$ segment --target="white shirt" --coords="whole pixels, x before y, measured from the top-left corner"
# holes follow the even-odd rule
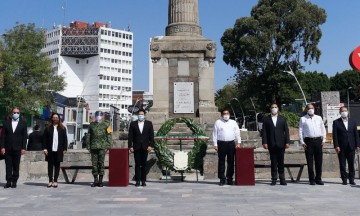
[[[346,118],[344,119],[343,117],[342,120],[345,126],[346,130],[348,130],[348,119]]]
[[[143,132],[144,122],[145,121],[138,121],[138,123],[139,129],[141,133]]]
[[[216,146],[217,146],[217,141],[233,141],[236,139],[239,144],[241,143],[240,130],[235,120],[230,119],[227,121],[226,121],[222,119],[218,119],[215,123],[213,129],[212,137],[213,139],[213,145]]]
[[[278,115],[273,115],[271,116],[274,126],[276,126],[277,120]]]
[[[55,152],[58,150],[58,135],[57,126],[54,126],[53,138],[52,151]]]
[[[19,122],[19,120],[12,120],[12,127],[14,133]]]
[[[321,117],[317,115],[313,115],[311,118],[308,114],[300,118],[299,127],[299,133],[300,143],[304,145],[304,139],[307,137],[312,138],[321,137],[325,143],[326,139],[326,132],[325,127],[323,121]]]

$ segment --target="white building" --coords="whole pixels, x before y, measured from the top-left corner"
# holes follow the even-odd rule
[[[64,76],[67,84],[65,89],[61,94],[69,98],[84,98],[88,109],[83,111],[90,115],[98,110],[109,112],[111,104],[120,109],[121,118],[129,115],[127,109],[132,103],[133,63],[133,33],[129,31],[110,28],[107,24],[96,22],[92,24],[77,21],[70,23],[70,27],[59,26],[46,32],[46,44],[43,49],[48,55],[52,62],[52,67],[55,74],[60,76]],[[67,111],[73,116],[67,119],[75,119],[73,111]],[[83,134],[78,130],[78,137]],[[65,118],[68,116],[65,112]]]

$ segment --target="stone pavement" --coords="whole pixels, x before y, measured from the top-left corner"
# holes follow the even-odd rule
[[[265,215],[304,215],[328,216],[359,215],[360,191],[360,186],[340,185],[340,179],[324,179],[325,186],[310,186],[305,180],[298,183],[288,183],[288,186],[269,186],[269,180],[257,180],[256,186],[217,186],[218,180],[203,181],[198,183],[189,181],[183,182],[169,182],[149,181],[147,187],[135,188],[132,182],[128,187],[113,187],[91,188],[89,182],[78,182],[73,185],[60,183],[58,188],[46,188],[47,181],[20,182],[17,189],[2,189],[4,184],[0,182],[0,216],[9,216],[23,215],[30,216],[42,216],[57,215],[61,216],[90,215],[104,216],[108,215],[131,216],[140,215],[163,216],[213,216],[244,215],[248,216]],[[356,180],[359,185],[360,180]]]

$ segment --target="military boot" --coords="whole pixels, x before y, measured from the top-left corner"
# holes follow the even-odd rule
[[[99,180],[98,187],[103,187],[103,175],[99,175]]]
[[[91,185],[91,187],[95,187],[99,185],[98,176],[96,175],[94,175],[94,181]]]

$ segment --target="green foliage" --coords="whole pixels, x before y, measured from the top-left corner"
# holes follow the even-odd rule
[[[23,112],[34,113],[37,111],[40,106],[47,106],[51,104],[52,100],[52,92],[57,92],[63,90],[65,85],[63,77],[55,76],[52,71],[51,65],[51,61],[47,58],[46,54],[41,52],[41,50],[45,44],[46,40],[44,31],[40,29],[36,28],[34,24],[18,24],[12,29],[6,32],[2,37],[3,40],[0,52],[0,71],[4,78],[4,85],[2,89],[1,103],[5,105],[8,112],[14,106],[18,106]]]
[[[237,98],[239,93],[237,86],[233,83],[229,83],[231,84],[226,84],[223,88],[218,90],[215,94],[215,103],[219,110],[222,110],[229,107],[229,104],[228,104],[232,99],[233,98]]]
[[[288,125],[289,127],[293,127],[298,128],[299,124],[299,122],[300,118],[298,114],[291,112],[289,112],[283,111],[279,113],[279,115],[284,116],[287,120]]]
[[[298,70],[302,68],[300,59],[306,62],[319,61],[321,51],[317,48],[322,35],[320,27],[326,20],[326,14],[325,10],[305,0],[259,0],[258,4],[252,9],[250,17],[244,17],[237,19],[234,27],[226,30],[221,39],[221,43],[224,49],[224,53],[223,60],[228,64],[237,69],[235,80],[240,87],[248,82],[246,96],[261,99],[261,104],[259,104],[263,110],[272,102],[283,103],[287,103],[298,97],[298,87],[293,77],[280,71],[289,70],[289,65],[298,76]]]
[[[356,71],[352,70],[346,70],[341,73],[336,73],[336,75],[330,78],[331,84],[331,90],[334,91],[339,91],[340,93],[340,100],[343,102],[347,102],[347,91],[349,87],[353,87],[349,90],[349,99],[352,100],[356,99],[359,97],[360,77],[360,73]]]
[[[324,91],[330,91],[331,85],[330,79],[329,78],[326,74],[322,73],[314,72],[309,72],[309,71],[305,73],[299,73],[298,76],[299,81],[307,98],[311,98],[311,96],[319,92]]]
[[[192,150],[188,154],[188,169],[198,169],[202,170],[203,166],[203,159],[206,154],[207,144],[207,140],[195,139],[194,142],[194,146]],[[196,124],[193,119],[187,118],[177,118],[171,119],[166,121],[157,132],[156,136],[166,136],[170,131],[176,123],[185,123],[195,136],[206,136],[201,127],[201,126]],[[166,166],[170,170],[175,171],[174,166],[174,154],[167,146],[167,140],[156,140],[154,146],[154,150],[159,160],[160,165],[165,168]]]

